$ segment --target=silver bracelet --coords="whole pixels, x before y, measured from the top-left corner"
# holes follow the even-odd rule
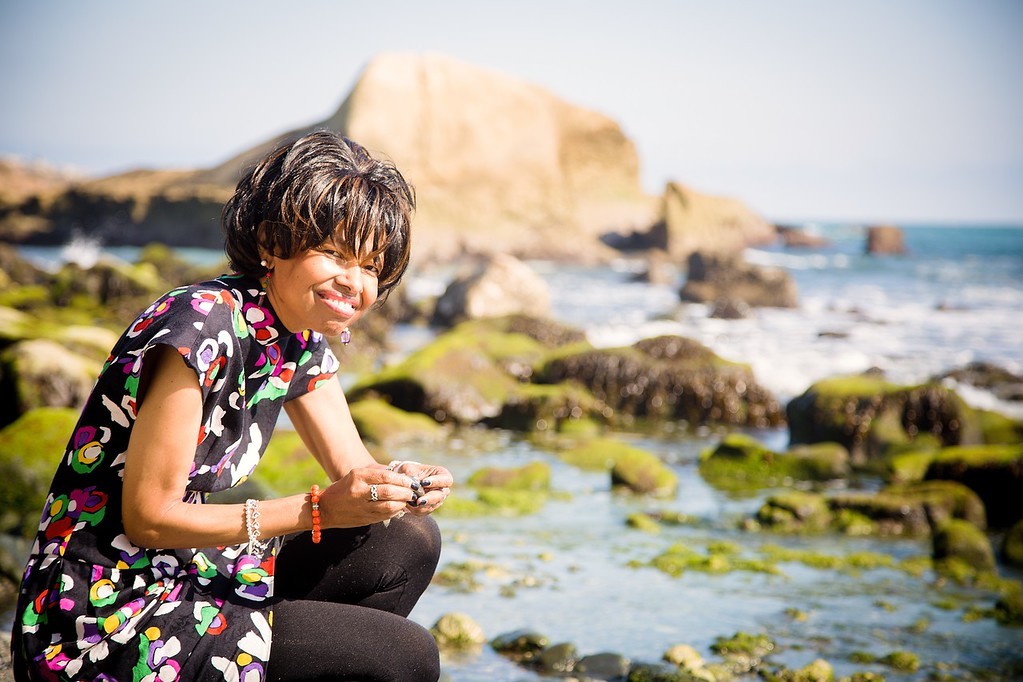
[[[245,522],[248,538],[248,553],[258,559],[262,559],[265,552],[270,542],[260,542],[259,537],[260,531],[258,501],[250,498],[245,501]]]

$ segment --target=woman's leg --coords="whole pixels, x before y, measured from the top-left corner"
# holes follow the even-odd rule
[[[437,682],[440,675],[439,654],[432,635],[423,627],[401,616],[371,608],[344,604],[305,600],[280,602],[274,609],[273,640],[267,674],[268,682],[335,680],[370,682]]]
[[[439,656],[435,642],[427,630],[406,618],[432,579],[440,555],[440,533],[433,519],[408,515],[390,523],[352,529],[324,530],[320,544],[313,544],[307,532],[288,538],[278,555],[275,568],[275,595],[284,600],[274,608],[273,639],[268,675],[269,681],[304,680],[359,680],[399,682],[435,682],[440,675]]]
[[[441,542],[439,530],[432,518],[407,515],[400,519],[395,519],[386,527],[382,524],[350,529],[331,529],[323,531],[321,543],[313,544],[309,532],[290,537],[284,544],[275,563],[275,595],[287,600],[313,600],[360,605],[407,616],[431,581],[439,559]]]

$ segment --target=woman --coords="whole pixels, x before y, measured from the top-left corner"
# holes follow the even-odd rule
[[[439,673],[438,651],[429,633],[406,617],[431,580],[440,553],[439,531],[428,515],[443,502],[453,481],[447,469],[410,462],[376,463],[359,438],[335,373],[339,365],[324,336],[338,335],[347,343],[350,326],[398,283],[408,264],[413,191],[394,167],[374,159],[360,146],[331,132],[316,132],[275,150],[245,176],[224,210],[225,249],[235,274],[170,291],[150,306],[122,335],[107,361],[59,464],[23,579],[11,648],[18,680],[285,680],[296,679],[437,680]],[[332,483],[301,495],[241,504],[204,504],[208,494],[243,483],[258,463],[282,408]]]

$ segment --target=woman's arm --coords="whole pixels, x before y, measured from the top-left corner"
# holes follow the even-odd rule
[[[147,352],[136,421],[129,441],[123,475],[123,502],[122,521],[129,540],[138,547],[167,548],[211,547],[248,542],[244,518],[244,505],[193,504],[182,501],[195,454],[196,444],[202,417],[202,399],[197,377],[173,348],[160,346]],[[404,505],[404,500],[369,504],[366,500],[354,498],[351,490],[337,490],[331,485],[322,496],[321,524],[325,528],[367,525],[394,516]],[[313,525],[308,494],[303,494],[259,502],[261,539],[310,529]],[[399,499],[403,490],[391,490],[388,485],[396,474],[380,467],[376,475],[363,479],[364,487],[357,492],[367,498],[370,484],[379,484],[379,493]]]
[[[422,481],[426,491],[415,506],[407,510],[417,514],[430,513],[443,503],[452,485],[452,475],[444,468],[407,461],[395,473],[377,462],[366,447],[355,425],[345,396],[338,380],[334,379],[316,389],[284,405],[293,425],[307,447],[335,485],[330,488],[347,487],[354,498],[366,497],[369,485],[382,479],[397,487],[378,488],[378,498],[404,502],[411,501],[410,476]],[[403,508],[397,507],[392,516]]]

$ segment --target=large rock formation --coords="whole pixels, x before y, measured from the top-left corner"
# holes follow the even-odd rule
[[[668,183],[662,198],[661,214],[665,227],[666,243],[664,247],[670,254],[680,260],[697,251],[709,253],[730,254],[740,253],[746,246],[771,243],[778,237],[775,227],[742,203],[731,198],[714,196],[698,193],[678,183]]]
[[[464,252],[490,253],[501,252],[530,256],[578,256],[582,245],[596,248],[594,236],[625,224],[650,222],[654,214],[653,201],[642,192],[639,180],[639,160],[634,146],[614,121],[601,114],[570,105],[540,87],[437,54],[396,54],[382,54],[368,65],[336,113],[324,121],[281,135],[203,174],[201,178],[223,184],[234,183],[244,168],[283,140],[320,128],[336,129],[374,151],[390,157],[417,189],[416,245],[419,250],[441,258]]]

